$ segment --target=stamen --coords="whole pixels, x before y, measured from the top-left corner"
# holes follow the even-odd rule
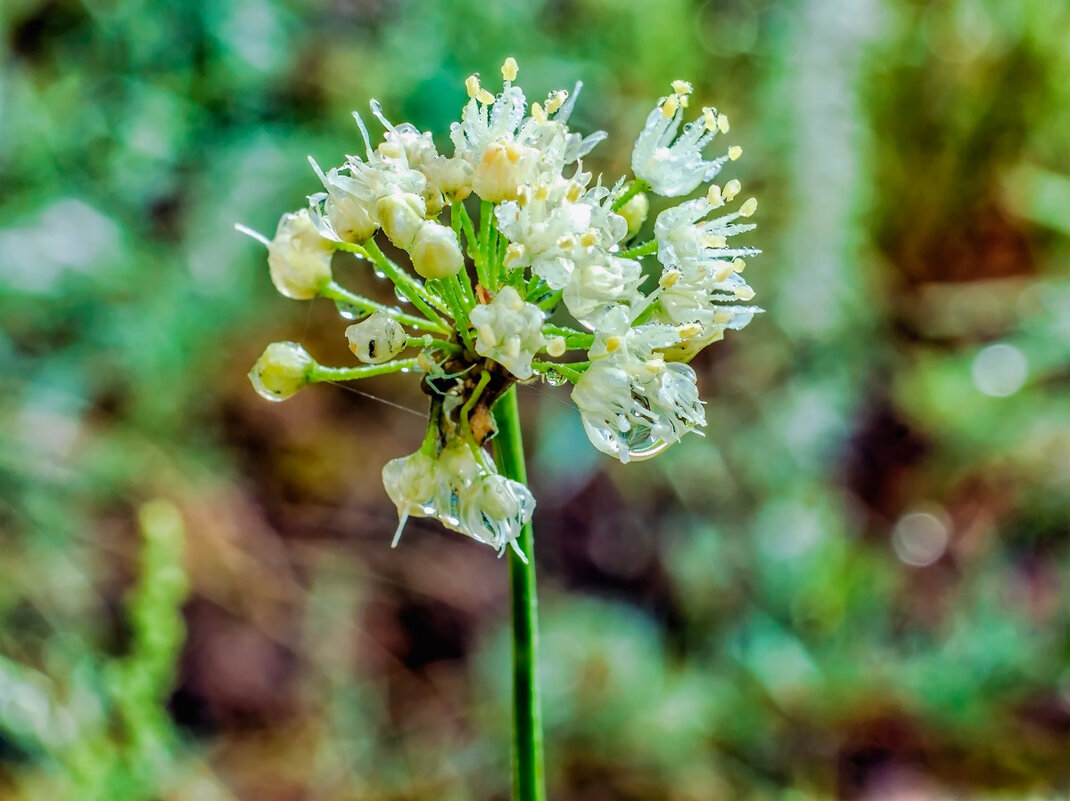
[[[756,212],[758,205],[757,198],[751,197],[742,204],[739,211],[740,216],[745,217],[750,217]]]
[[[501,69],[503,79],[510,82],[516,79],[518,72],[518,65],[515,58],[511,57],[506,58]]]
[[[738,195],[742,188],[739,179],[731,179],[725,186],[723,190],[723,197],[725,201],[730,202]]]
[[[738,146],[731,146],[728,150],[728,156],[731,161],[737,161],[742,155],[743,151],[742,147]]]

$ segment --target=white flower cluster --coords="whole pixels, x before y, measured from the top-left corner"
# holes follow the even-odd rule
[[[394,126],[374,100],[370,109],[385,131],[377,145],[356,113],[365,152],[325,171],[311,162],[324,190],[311,196],[309,208],[284,215],[272,241],[242,228],[268,245],[271,279],[282,294],[295,299],[331,298],[347,316],[365,318],[346,329],[351,349],[363,364],[353,367],[323,368],[294,343],[270,346],[251,374],[258,392],[277,401],[310,382],[347,380],[400,371],[419,371],[432,408],[428,435],[419,451],[386,464],[383,481],[402,518],[426,516],[503,552],[516,544],[535,504],[526,486],[497,472],[482,445],[494,437],[493,404],[515,384],[540,377],[555,385],[570,381],[585,431],[596,448],[625,462],[650,457],[706,423],[691,360],[703,347],[748,324],[759,308],[745,305],[755,294],[742,276],[746,260],[760,251],[730,244],[732,237],[753,229],[754,197],[735,205],[741,183],[709,184],[742,150],[734,145],[707,159],[706,149],[729,130],[727,116],[707,106],[685,123],[693,86],[678,80],[650,113],[632,151],[633,179],[607,183],[585,171],[581,161],[606,134],[580,135],[567,125],[580,88],[551,91],[543,102],[530,103],[515,82],[519,67],[510,57],[502,67],[503,88],[495,96],[473,75],[465,83],[468,99],[450,133],[453,155],[439,154],[430,135],[407,123]],[[392,282],[402,306],[355,294],[334,280],[331,258],[339,250],[354,254]],[[674,198],[689,195],[705,183],[704,195],[666,208],[657,215],[650,239],[638,241],[651,205],[648,193]],[[380,249],[381,237],[410,262],[414,275]],[[656,264],[656,285],[644,292],[644,259]],[[464,205],[469,195],[480,200],[478,219]],[[584,353],[579,359],[561,358],[574,349]]]

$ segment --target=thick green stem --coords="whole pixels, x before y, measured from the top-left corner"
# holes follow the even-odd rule
[[[358,310],[367,313],[380,312],[404,324],[418,329],[435,333],[446,334],[451,331],[451,327],[405,313],[399,310],[368,299],[351,292],[335,282],[332,282],[320,290],[320,296],[353,307]]]
[[[508,555],[510,565],[513,654],[513,713],[514,725],[513,748],[513,801],[545,801],[545,785],[541,705],[536,672],[538,639],[536,581],[532,525],[528,523],[523,528],[517,543],[527,558],[526,564],[512,549]],[[499,430],[494,442],[495,460],[502,475],[525,484],[527,479],[515,384],[494,405],[494,416]]]

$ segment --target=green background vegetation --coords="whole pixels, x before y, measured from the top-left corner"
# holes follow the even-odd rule
[[[244,374],[267,341],[299,338],[323,363],[349,363],[340,321],[328,302],[292,303],[273,293],[261,248],[232,230],[238,220],[265,232],[317,187],[306,154],[329,166],[361,146],[349,112],[377,96],[391,118],[444,134],[464,100],[462,79],[514,55],[531,95],[584,80],[575,125],[612,133],[586,164],[613,177],[626,170],[632,140],[651,104],[675,77],[693,81],[697,100],[726,110],[745,154],[735,173],[761,201],[749,277],[768,313],[695,360],[711,425],[652,462],[620,466],[590,448],[563,388],[531,387],[520,396],[528,431],[542,597],[549,782],[553,799],[1055,798],[1070,790],[1070,242],[1070,7],[1050,0],[709,0],[552,0],[423,4],[401,0],[4,1],[0,27],[0,799],[214,800],[505,799],[508,785],[507,573],[490,550],[418,521],[391,552],[395,515],[377,477],[383,463],[420,443],[423,402],[411,376],[382,377],[355,388],[316,387],[276,406],[255,397]],[[338,259],[340,281],[369,286],[358,262]]]

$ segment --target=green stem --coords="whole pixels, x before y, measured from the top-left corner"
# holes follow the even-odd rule
[[[616,254],[621,258],[632,258],[638,256],[643,256],[657,253],[658,249],[658,243],[655,239]]]
[[[590,366],[590,361],[572,362],[567,363],[535,361],[532,368],[539,374],[545,374],[552,371],[557,373],[568,380],[572,383],[576,383]]]
[[[393,373],[417,368],[417,357],[403,360],[392,361],[381,364],[372,364],[353,367],[329,367],[317,364],[312,367],[308,375],[310,382],[314,383],[318,382],[355,380]]]
[[[431,295],[421,282],[411,276],[384,254],[373,239],[369,239],[362,245],[368,256],[383,272],[395,286],[402,295],[415,305],[417,309],[429,319],[444,326],[447,325],[437,311],[448,313],[440,300]]]
[[[523,528],[517,543],[527,558],[526,564],[511,548],[508,555],[510,572],[513,651],[513,713],[514,725],[513,748],[513,801],[545,801],[545,782],[542,723],[539,691],[536,672],[538,639],[537,622],[537,598],[532,526],[529,522]],[[494,440],[495,460],[502,475],[525,484],[527,479],[515,384],[495,403],[494,412],[498,433]]]
[[[612,210],[616,211],[623,207],[631,198],[648,188],[648,184],[641,178],[636,178],[626,191],[613,203]]]
[[[445,334],[450,333],[451,327],[405,313],[399,310],[371,300],[351,292],[335,282],[332,282],[320,290],[320,296],[341,303],[346,304],[366,313],[380,312],[408,326],[429,332]]]

